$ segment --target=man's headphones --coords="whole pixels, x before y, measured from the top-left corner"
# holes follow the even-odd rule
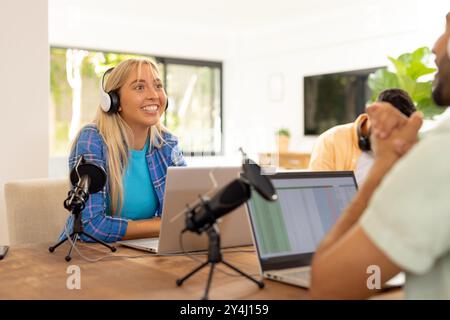
[[[108,92],[105,91],[104,86],[104,80],[106,75],[111,72],[114,68],[115,67],[108,69],[103,75],[101,79],[100,86],[100,105],[103,111],[107,113],[112,114],[116,113],[119,111],[120,103],[120,98],[118,94],[115,90]],[[168,98],[167,98],[166,99],[166,104],[164,112],[165,111],[166,111],[168,107]]]
[[[359,148],[363,151],[371,151],[370,134],[366,136],[365,137],[362,133],[362,126],[367,122],[367,118],[366,118],[358,124],[357,128],[358,144]]]

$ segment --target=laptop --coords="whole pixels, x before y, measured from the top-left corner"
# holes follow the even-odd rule
[[[185,232],[182,237],[183,249],[180,244],[180,233],[185,227],[185,217],[183,213],[187,204],[191,205],[199,199],[199,195],[207,194],[211,197],[221,188],[233,180],[239,177],[241,170],[240,166],[228,167],[169,167],[167,172],[166,185],[159,238],[152,238],[118,241],[122,245],[158,254],[176,254],[174,253],[208,250],[208,239],[206,234],[199,235],[191,232]],[[222,248],[253,245],[251,230],[246,209],[243,205],[219,219],[218,226],[220,231]]]
[[[335,171],[331,172],[284,172],[269,176],[278,194],[278,201],[270,203],[266,201],[254,191],[252,197],[247,203],[255,245],[257,250],[261,273],[266,278],[306,288],[310,287],[310,266],[314,252],[322,240],[343,212],[357,192],[357,185],[353,171]],[[404,282],[404,274],[400,274],[387,286],[399,286]]]

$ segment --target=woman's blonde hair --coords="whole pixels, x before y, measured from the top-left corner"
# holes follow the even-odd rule
[[[110,192],[110,209],[112,215],[119,215],[123,205],[123,185],[122,180],[126,166],[127,166],[130,147],[133,143],[133,133],[131,129],[123,119],[119,113],[107,114],[99,107],[94,122],[105,142],[107,147],[108,155],[107,159],[108,165],[108,180]],[[138,58],[132,58],[121,62],[109,73],[104,85],[106,92],[116,91],[117,93],[124,84],[131,72],[136,70],[139,78],[141,73],[142,65],[147,65],[159,74],[158,66],[148,59]],[[149,137],[151,145],[159,148],[164,144],[163,132],[169,132],[159,121],[149,128]],[[76,138],[73,145],[76,146]]]

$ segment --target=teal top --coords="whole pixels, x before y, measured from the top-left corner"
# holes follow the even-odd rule
[[[149,146],[149,140],[147,142],[142,150],[131,150],[126,169],[123,178],[123,205],[120,217],[129,220],[137,220],[148,219],[154,217],[158,208],[159,202],[151,179],[146,157]]]

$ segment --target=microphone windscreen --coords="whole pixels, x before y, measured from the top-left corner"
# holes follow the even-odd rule
[[[103,189],[107,179],[107,175],[103,168],[91,162],[85,162],[73,168],[70,174],[70,179],[73,186],[77,186],[79,179],[85,175],[89,176],[89,193],[92,194],[98,192]]]
[[[197,208],[195,216],[192,218],[187,226],[188,229],[194,231],[198,231],[206,225],[212,224],[219,218],[237,208],[250,198],[250,187],[244,182],[238,179],[236,179],[218,191],[218,193],[205,203],[202,204]]]
[[[240,180],[235,180],[229,184],[223,191],[223,192],[220,196],[220,203],[224,205],[232,205],[236,203],[241,202],[243,198],[247,198],[250,196],[249,191],[249,189],[245,183]]]

